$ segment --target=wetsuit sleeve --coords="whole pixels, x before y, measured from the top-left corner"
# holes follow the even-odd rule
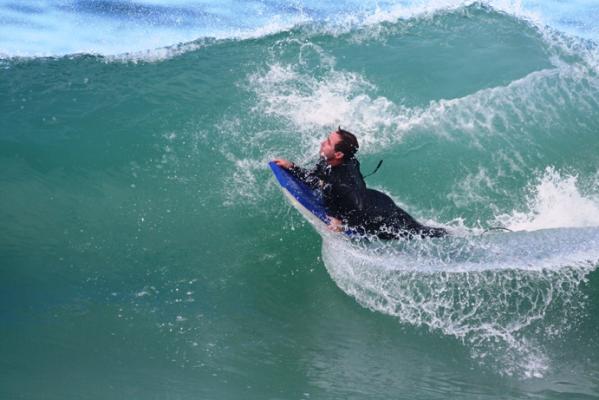
[[[318,166],[310,170],[309,170],[293,165],[294,166],[287,171],[292,175],[307,185],[312,189],[317,189],[320,185],[319,169]]]

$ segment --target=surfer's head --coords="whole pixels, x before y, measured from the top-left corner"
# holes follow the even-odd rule
[[[337,130],[331,132],[325,140],[321,144],[320,152],[321,156],[325,158],[328,163],[334,166],[340,164],[347,159],[353,158],[359,147],[358,141],[354,135],[348,131],[344,130],[339,127]]]

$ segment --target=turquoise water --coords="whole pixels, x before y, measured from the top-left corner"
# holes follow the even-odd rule
[[[262,17],[249,13],[249,1],[203,14],[196,4],[159,6],[143,3],[91,2],[55,10],[20,8],[5,2],[0,14],[6,24],[18,26],[13,47],[0,40],[0,209],[0,392],[1,398],[318,399],[410,399],[599,398],[599,158],[599,68],[594,5],[583,2],[566,10],[530,2],[521,8],[479,4],[389,3],[356,5],[349,2],[326,8],[308,4],[256,3]],[[451,229],[453,238],[405,243],[355,243],[315,230],[284,199],[266,164],[277,155],[308,165],[316,160],[319,141],[338,124],[357,133],[361,146],[359,156],[365,173],[384,160],[381,170],[367,183],[388,193],[419,220]],[[68,16],[80,21],[101,21],[72,41],[53,26],[70,27]],[[119,39],[111,33],[127,18],[134,19]],[[25,40],[48,28],[47,42]],[[500,224],[514,233],[481,233]],[[165,34],[157,46],[147,26]]]

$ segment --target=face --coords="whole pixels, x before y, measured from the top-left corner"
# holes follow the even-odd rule
[[[320,155],[328,161],[339,159],[343,159],[343,153],[335,150],[335,146],[342,140],[339,134],[333,131],[329,135],[321,144],[320,151]]]

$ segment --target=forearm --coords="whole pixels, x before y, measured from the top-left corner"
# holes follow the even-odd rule
[[[292,166],[288,169],[289,173],[313,189],[317,189],[319,187],[320,181],[313,170],[308,170],[304,168],[298,166],[292,163]]]

